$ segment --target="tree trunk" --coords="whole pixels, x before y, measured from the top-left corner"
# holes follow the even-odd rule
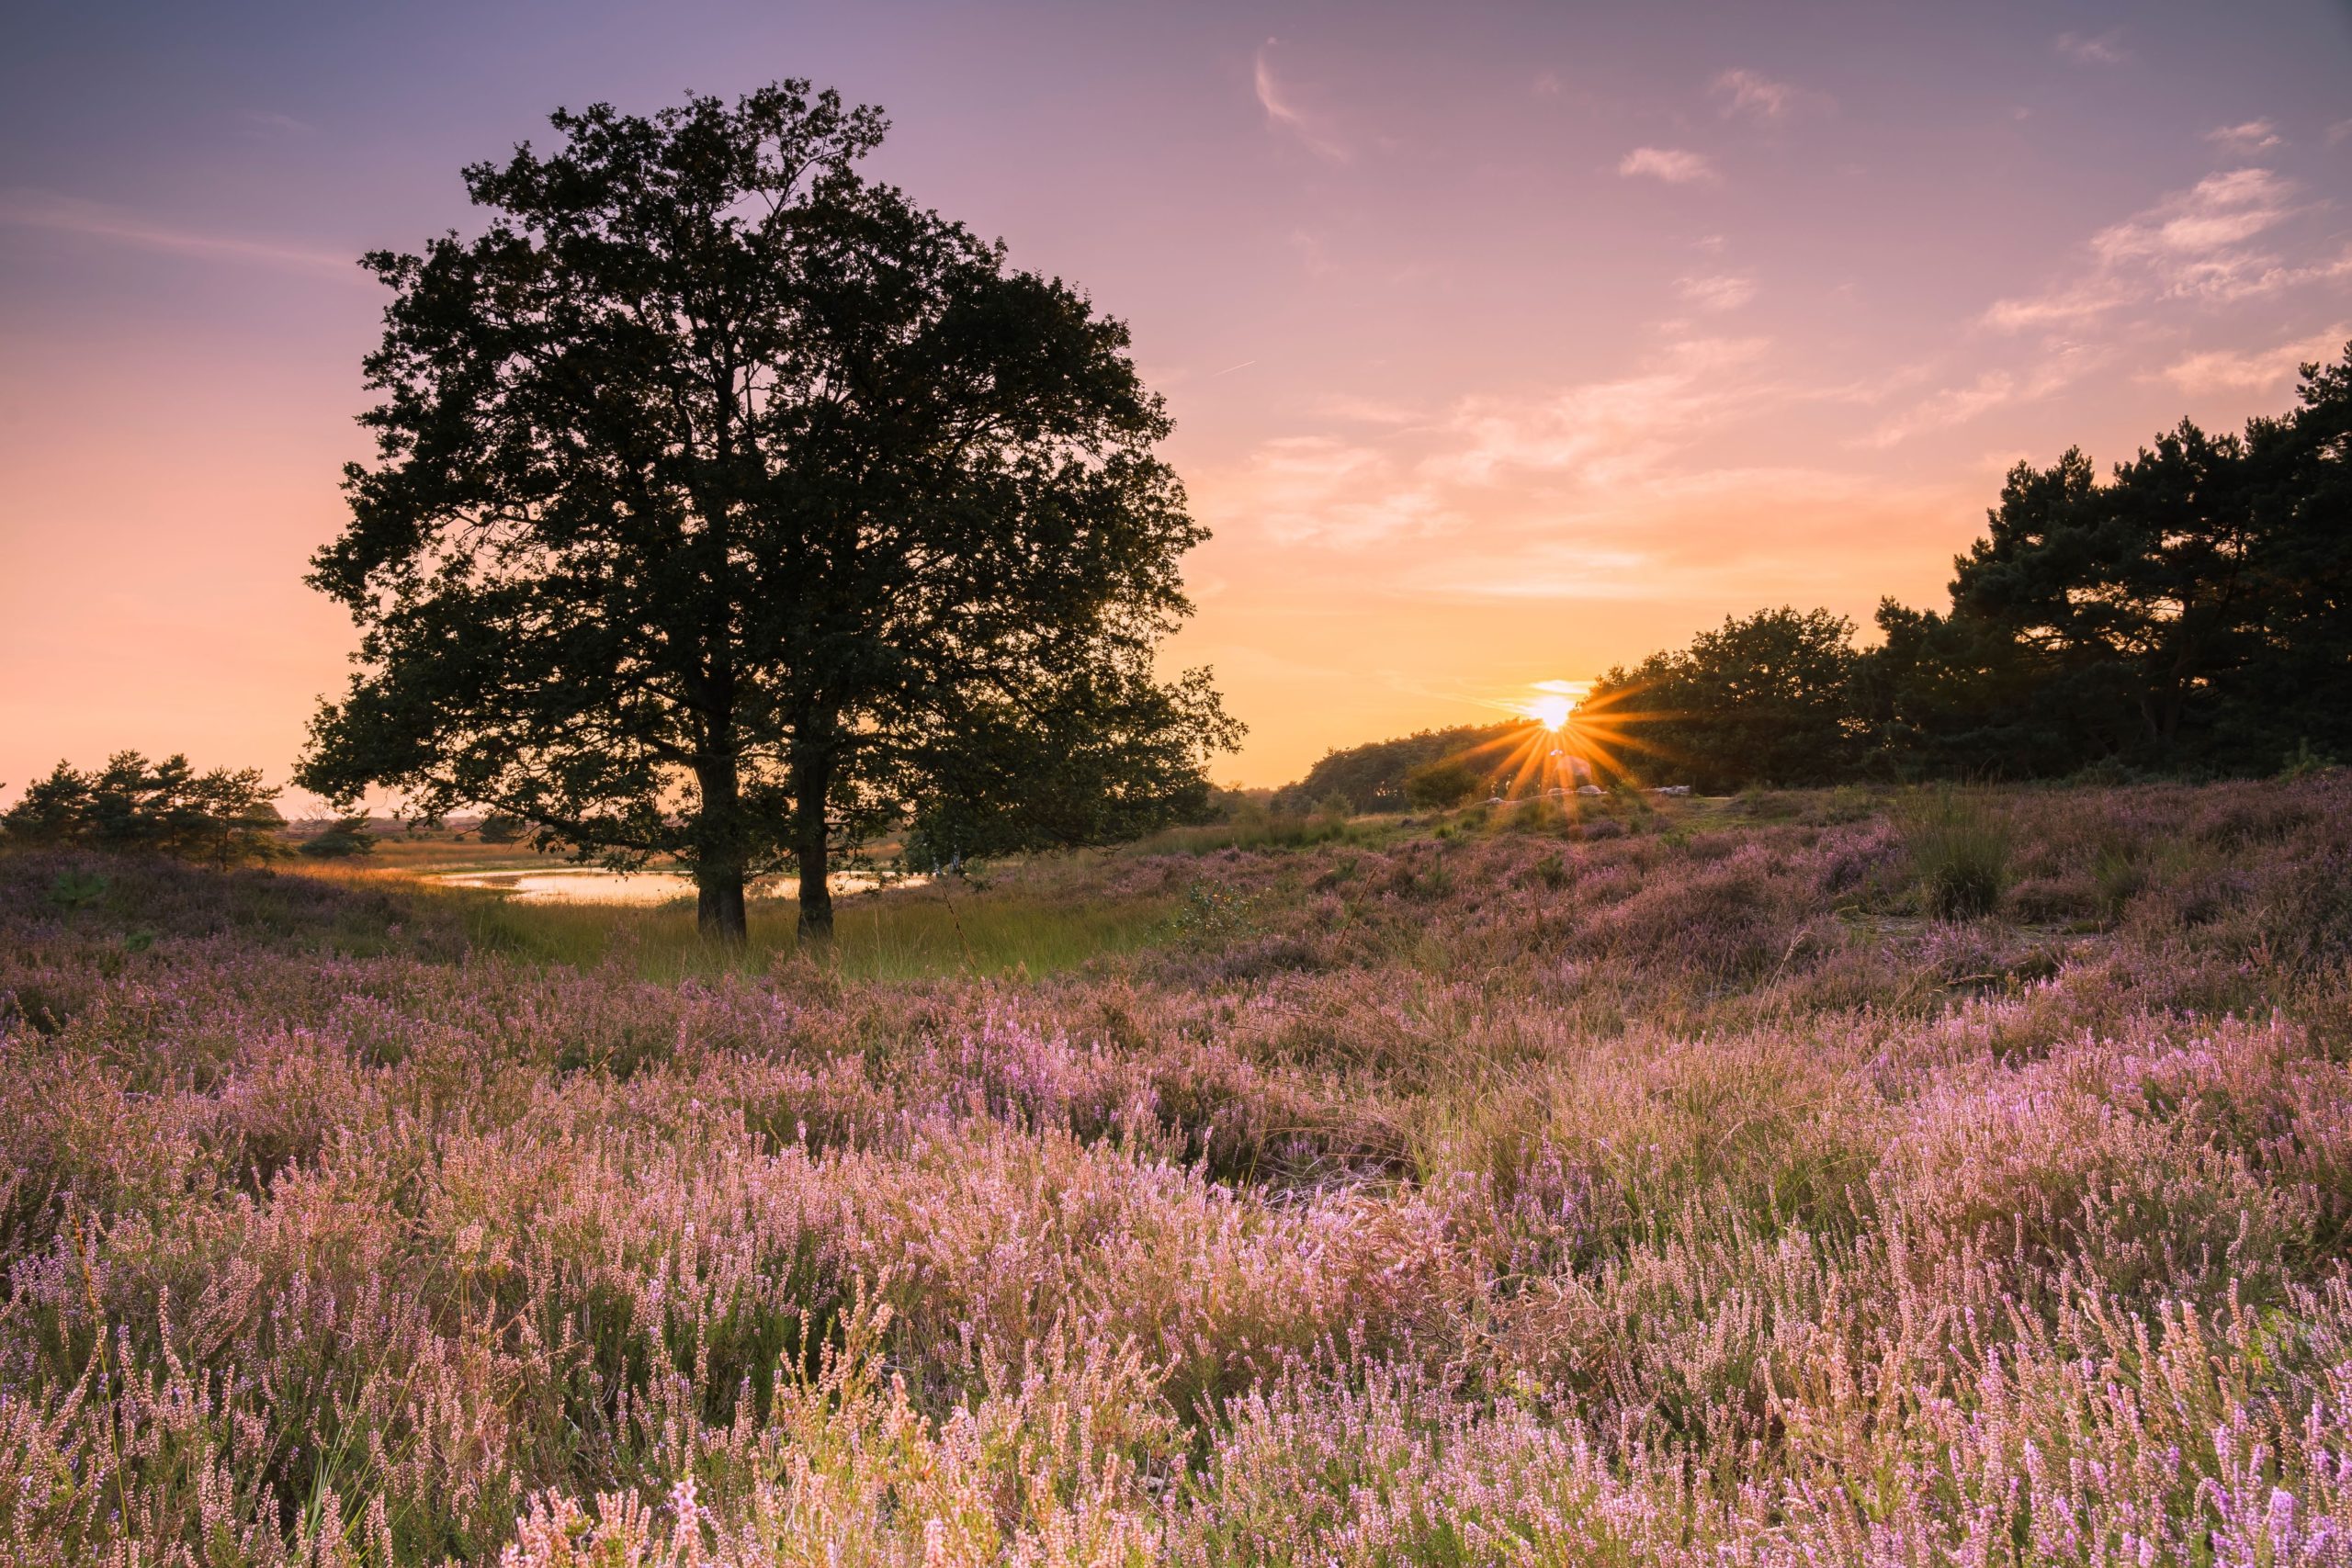
[[[740,863],[722,865],[706,862],[696,867],[697,902],[697,929],[703,939],[732,946],[742,946],[748,940],[744,878]]]
[[[833,915],[827,876],[825,850],[820,848],[812,852],[804,851],[799,854],[798,932],[803,939],[818,942],[831,942],[833,932]]]
[[[745,857],[741,839],[739,775],[733,756],[719,756],[696,764],[700,804],[695,870],[697,891],[697,929],[704,940],[739,947],[748,941],[744,885]]]
[[[829,885],[829,836],[825,807],[830,787],[830,765],[816,756],[803,756],[796,769],[798,799],[796,818],[794,852],[798,867],[798,934],[803,941],[829,944],[833,935],[833,914]]]

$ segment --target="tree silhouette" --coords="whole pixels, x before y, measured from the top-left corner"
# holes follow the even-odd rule
[[[1685,649],[1654,653],[1634,669],[1612,668],[1589,696],[1581,711],[1624,731],[1630,749],[1624,757],[1638,776],[1687,780],[1706,790],[1727,789],[1756,783],[1815,784],[1840,777],[1859,757],[1861,727],[1853,716],[1849,685],[1854,661],[1851,622],[1825,609],[1800,612],[1786,606],[1725,621],[1721,627],[1698,634]]]
[[[1188,610],[1176,563],[1204,536],[1155,447],[1170,423],[1127,357],[1128,332],[1061,281],[1010,269],[1003,251],[855,172],[887,122],[795,80],[726,103],[706,96],[642,118],[601,106],[552,117],[562,148],[464,171],[471,198],[495,214],[483,233],[366,261],[393,292],[381,346],[368,359],[379,460],[347,470],[350,524],[314,560],[313,583],[348,605],[364,634],[349,691],[318,716],[300,782],[339,801],[384,783],[427,813],[479,805],[532,823],[539,841],[621,867],[672,854],[695,875],[705,932],[741,939],[747,876],[797,868],[803,931],[830,931],[829,864],[885,824],[912,820],[995,844],[1080,840],[1155,825],[1201,797],[1207,753],[1235,735],[1203,672],[1161,684],[1151,668],[1157,643]]]
[[[160,852],[225,866],[281,852],[277,835],[284,824],[259,769],[216,769],[199,775],[180,753],[152,762],[140,751],[118,751],[95,773],[81,773],[62,760],[48,776],[30,783],[17,802],[0,815],[0,828],[11,841],[28,844],[76,844],[119,851]]]

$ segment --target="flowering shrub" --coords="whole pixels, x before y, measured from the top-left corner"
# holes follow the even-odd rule
[[[310,882],[41,852],[0,858],[0,1558],[32,1565],[1038,1563],[2342,1563],[2352,1542],[2352,983],[2331,868],[2352,855],[2352,790],[2327,775],[2285,784],[2016,793],[2000,797],[2017,882],[1992,919],[1938,919],[1896,823],[1849,799],[1739,819],[1678,803],[1606,840],[1552,830],[1114,857],[1084,874],[1106,900],[1215,890],[1249,928],[1192,930],[1048,979],[851,983],[808,964],[675,982],[473,953],[429,902]],[[107,876],[107,898],[70,908],[47,897],[61,874]],[[2102,855],[2136,868],[2118,908],[2095,897]],[[2050,888],[2093,890],[2052,919]]]

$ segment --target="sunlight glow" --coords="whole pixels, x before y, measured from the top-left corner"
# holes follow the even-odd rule
[[[1497,801],[1555,801],[1572,816],[1581,811],[1576,801],[1579,794],[1600,794],[1637,782],[1627,753],[1665,756],[1662,747],[1628,732],[1627,726],[1657,715],[1627,705],[1639,698],[1633,689],[1618,689],[1594,700],[1594,682],[1550,680],[1532,682],[1524,698],[1490,703],[1530,722],[1523,727],[1513,726],[1457,759],[1490,779]]]
[[[1514,710],[1537,722],[1547,731],[1556,735],[1566,727],[1591,686],[1591,682],[1557,680],[1535,682],[1532,687],[1539,694],[1531,699],[1512,705]]]
[[[1538,722],[1547,730],[1555,734],[1567,723],[1576,705],[1567,696],[1545,695],[1522,705],[1522,712]]]

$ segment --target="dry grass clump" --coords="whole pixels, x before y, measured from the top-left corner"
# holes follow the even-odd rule
[[[0,855],[0,1554],[28,1564],[733,1563],[2334,1563],[2352,1547],[2352,923],[2342,904],[2352,791],[2327,776],[2289,784],[1970,795],[2001,824],[2004,893],[1984,915],[1944,919],[1914,803],[1805,795],[1748,812],[1670,801],[1600,838],[1565,821],[1434,836],[1355,830],[1305,846],[1190,845],[1010,871],[972,903],[1100,939],[1051,963],[926,954],[870,969],[790,953],[672,968],[607,934],[584,964],[520,942],[469,942],[466,908],[355,888],[69,858]]]

